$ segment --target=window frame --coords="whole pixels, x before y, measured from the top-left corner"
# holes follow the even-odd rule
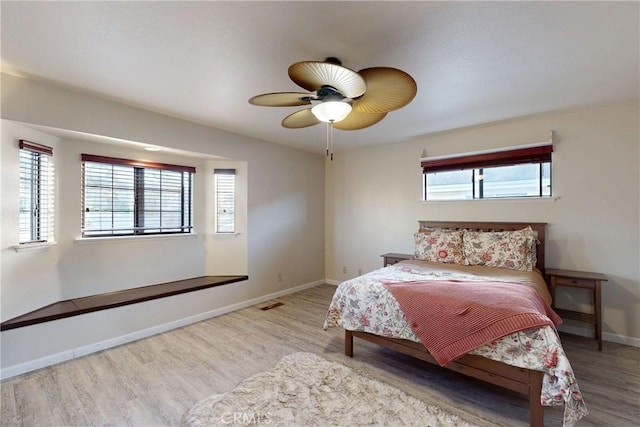
[[[455,155],[421,158],[421,165],[423,172],[423,193],[422,198],[424,202],[437,201],[437,202],[456,201],[501,200],[517,198],[522,199],[548,199],[553,198],[552,185],[552,158],[553,146],[551,142],[522,146]],[[538,164],[538,195],[485,197],[483,192],[484,186],[484,180],[476,178],[476,172],[482,174],[483,169],[512,166],[524,165],[527,164]],[[471,199],[442,199],[432,200],[428,199],[428,175],[441,172],[451,172],[454,171],[470,171],[470,183]],[[543,179],[543,165],[549,163],[549,194],[544,194]]]
[[[18,240],[19,246],[41,245],[53,242],[54,232],[54,205],[53,201],[55,184],[53,170],[54,170],[52,158],[53,154],[53,148],[42,144],[20,139],[18,144],[19,150],[19,194],[20,200],[18,212],[19,218],[19,227]],[[29,234],[29,239],[22,239],[24,231],[22,217],[27,210],[23,210],[23,196],[27,196],[30,220],[25,232]],[[28,187],[28,197],[23,190]]]
[[[82,165],[81,188],[81,206],[82,238],[94,239],[99,238],[129,237],[133,238],[147,236],[168,235],[184,235],[193,233],[193,197],[194,193],[193,186],[196,167],[109,157],[82,153],[81,158]],[[86,163],[99,163],[108,165],[129,167],[133,168],[131,184],[133,196],[132,208],[133,222],[131,226],[119,229],[113,227],[114,218],[113,214],[115,210],[106,210],[112,214],[112,227],[108,229],[99,229],[87,230],[86,205]],[[144,195],[149,189],[144,183],[145,170],[160,170],[160,186],[153,190],[159,192],[160,207],[158,211],[162,219],[162,204],[162,191],[166,191],[162,183],[162,171],[181,173],[180,208],[181,225],[177,226],[163,227],[162,220],[158,226],[144,227],[145,220],[149,212],[144,209],[145,200]],[[114,184],[103,188],[114,189]],[[185,176],[188,181],[185,185]]]

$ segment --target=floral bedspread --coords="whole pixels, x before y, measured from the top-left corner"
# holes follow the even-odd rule
[[[421,261],[405,261],[394,265],[382,268],[340,284],[335,293],[328,309],[324,327],[341,327],[348,330],[361,331],[383,336],[420,342],[409,325],[398,303],[382,283],[405,282],[431,280],[456,280],[475,281],[498,280],[513,281],[512,270],[502,278],[501,269],[480,268],[482,272],[467,267],[438,264]],[[570,364],[554,328],[547,326],[513,333],[495,341],[483,345],[474,349],[470,353],[515,366],[544,372],[541,400],[542,405],[553,406],[565,405],[564,418],[564,426],[570,427],[588,413]],[[523,286],[530,285],[537,280],[522,278]],[[538,272],[527,272],[526,274],[535,274],[541,277]]]

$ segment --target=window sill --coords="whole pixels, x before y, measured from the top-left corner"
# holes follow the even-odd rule
[[[15,245],[12,247],[16,252],[39,251],[44,252],[48,251],[50,247],[54,246],[57,243],[55,242],[46,242],[28,243]]]
[[[429,204],[458,203],[485,203],[508,202],[515,202],[519,203],[524,202],[532,202],[536,203],[541,202],[555,202],[560,196],[550,196],[548,197],[514,197],[498,198],[476,199],[445,200],[441,200],[421,201],[422,205]]]
[[[141,241],[146,241],[150,240],[154,241],[161,240],[168,240],[187,239],[196,238],[198,235],[194,233],[188,234],[168,234],[164,235],[160,234],[156,235],[125,236],[108,236],[102,237],[76,238],[74,243],[82,245],[102,244],[119,243]]]

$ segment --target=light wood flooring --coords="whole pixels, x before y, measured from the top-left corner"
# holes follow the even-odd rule
[[[354,359],[343,356],[343,331],[338,329],[322,330],[324,316],[335,286],[322,285],[277,300],[285,305],[266,311],[259,310],[270,303],[265,303],[138,341],[6,380],[1,383],[1,426],[178,426],[184,412],[197,401],[210,395],[228,391],[244,378],[272,367],[284,355],[300,351],[312,352],[352,367],[360,372],[394,385],[419,398],[436,404],[483,426],[528,426],[528,404],[523,397],[357,339],[354,344]],[[603,352],[597,352],[597,342],[586,338],[563,336],[562,341],[573,367],[590,412],[577,426],[640,426],[640,349],[606,342]],[[562,408],[545,408],[545,426],[562,426]]]

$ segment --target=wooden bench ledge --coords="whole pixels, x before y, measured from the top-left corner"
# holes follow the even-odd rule
[[[152,285],[73,299],[57,302],[26,314],[14,318],[1,323],[0,330],[3,331],[65,318],[87,313],[103,310],[180,294],[247,280],[249,276],[204,276],[160,284]]]

